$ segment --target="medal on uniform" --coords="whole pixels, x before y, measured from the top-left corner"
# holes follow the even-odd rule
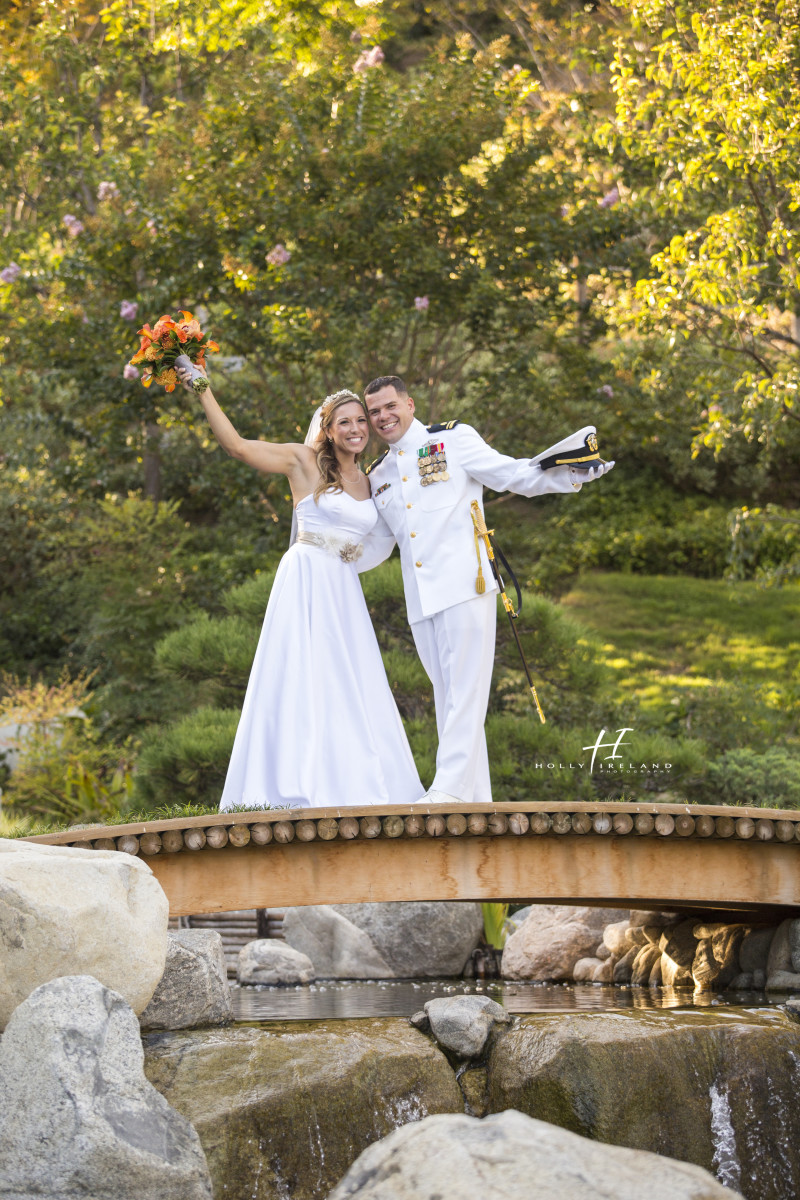
[[[444,443],[432,442],[418,449],[418,468],[421,486],[428,486],[437,482],[449,480]]]

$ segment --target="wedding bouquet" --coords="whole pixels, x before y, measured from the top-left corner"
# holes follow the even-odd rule
[[[196,318],[189,312],[181,310],[178,320],[164,314],[151,329],[149,322],[137,331],[141,339],[140,349],[129,362],[132,367],[144,362],[142,382],[146,388],[154,382],[163,385],[167,392],[173,392],[178,382],[176,366],[187,366],[192,369],[193,377],[191,385],[195,392],[200,393],[208,387],[208,381],[200,368],[205,368],[205,352],[218,352],[220,346],[204,334]]]

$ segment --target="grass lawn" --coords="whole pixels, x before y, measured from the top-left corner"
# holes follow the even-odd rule
[[[800,585],[767,590],[752,582],[735,583],[678,576],[648,576],[596,572],[585,574],[562,600],[563,606],[601,637],[620,699],[632,695],[654,716],[666,707],[680,705],[686,693],[719,688],[739,691],[744,706],[751,701],[770,710],[785,733],[796,736],[800,681]]]

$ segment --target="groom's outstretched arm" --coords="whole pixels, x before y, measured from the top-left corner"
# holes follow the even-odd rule
[[[361,573],[378,566],[389,557],[396,543],[394,535],[383,517],[378,513],[378,521],[372,532],[363,538],[363,553],[356,563],[358,572]]]
[[[613,467],[613,463],[600,463],[589,471],[580,471],[568,466],[543,468],[534,459],[513,457],[501,454],[488,445],[473,427],[460,424],[454,432],[458,434],[458,452],[460,465],[474,478],[484,485],[496,491],[508,491],[528,497],[549,493],[569,493],[580,490],[583,483],[598,478]],[[548,453],[546,449],[535,457],[546,458]]]

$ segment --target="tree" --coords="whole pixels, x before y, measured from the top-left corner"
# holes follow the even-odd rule
[[[630,317],[639,331],[662,338],[675,358],[691,363],[697,379],[691,393],[700,423],[694,447],[718,450],[739,433],[762,444],[768,451],[784,445],[797,450],[800,415],[800,188],[797,171],[800,143],[796,100],[800,83],[800,24],[797,0],[745,5],[738,0],[719,0],[710,6],[691,3],[675,8],[662,0],[620,0],[633,21],[634,37],[620,45],[615,66],[616,120],[606,134],[608,144],[624,149],[639,187],[639,198],[674,230],[652,257],[650,273],[638,283],[630,303]]]

